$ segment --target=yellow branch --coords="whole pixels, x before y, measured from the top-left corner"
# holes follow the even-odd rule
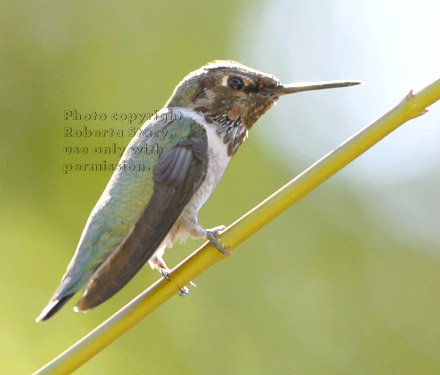
[[[231,225],[226,231],[219,236],[219,240],[232,251],[240,244],[301,198],[360,155],[402,124],[411,119],[425,113],[425,108],[440,99],[440,78],[413,96],[411,91],[396,107],[368,126],[350,138],[337,148],[329,153]],[[162,278],[82,339],[34,374],[43,375],[70,374],[128,330],[171,297],[175,295],[179,288],[186,285],[215,263],[225,257],[221,254],[211,245],[206,243],[171,271],[169,281]]]

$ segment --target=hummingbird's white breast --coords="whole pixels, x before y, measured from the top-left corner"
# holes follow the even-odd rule
[[[185,208],[164,242],[167,247],[171,247],[176,239],[184,241],[189,237],[198,237],[202,236],[201,229],[197,221],[198,212],[214,190],[222,176],[225,169],[232,157],[228,155],[227,148],[227,144],[224,143],[222,138],[216,133],[215,125],[207,122],[203,115],[191,109],[177,107],[172,109],[174,113],[180,112],[183,117],[187,117],[192,119],[202,126],[206,130],[208,145],[208,163],[206,177]]]
[[[183,211],[182,216],[186,216],[188,219],[193,220],[193,218],[197,224],[197,215],[199,210],[210,196],[220,180],[231,158],[228,154],[227,149],[227,144],[224,143],[222,138],[217,133],[215,124],[208,123],[203,115],[191,109],[183,108],[174,108],[172,112],[181,112],[182,116],[191,118],[199,124],[206,130],[208,143],[208,160],[207,173],[205,179]]]
[[[189,237],[197,238],[206,236],[206,232],[198,223],[197,218],[198,212],[214,190],[231,158],[228,154],[227,145],[223,141],[222,137],[217,134],[215,125],[207,122],[203,115],[193,110],[185,108],[175,107],[171,109],[175,114],[180,112],[182,117],[191,118],[206,130],[208,147],[208,163],[206,176],[204,180],[184,209],[173,227],[167,235],[161,245],[156,251],[153,256],[149,261],[150,267],[160,269],[166,267],[162,258],[165,248],[171,248],[176,240],[185,241]]]
[[[193,110],[185,108],[175,108],[174,111],[180,111],[183,116],[191,118],[199,124],[206,130],[208,143],[208,161],[207,174],[205,179],[189,203],[188,206],[196,210],[196,215],[198,211],[206,201],[222,177],[223,173],[231,158],[228,154],[227,149],[227,144],[224,143],[222,138],[216,133],[216,125],[212,123],[208,123],[203,115]]]

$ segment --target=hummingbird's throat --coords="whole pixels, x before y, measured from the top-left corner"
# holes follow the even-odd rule
[[[213,118],[216,128],[216,133],[223,141],[228,147],[227,149],[229,157],[230,156],[234,155],[238,148],[240,146],[247,136],[247,128],[243,123],[243,119],[239,117],[233,120],[226,114],[224,115],[220,115]]]
[[[229,115],[222,115],[215,117],[214,120],[217,125],[230,127],[234,127],[241,126],[243,121],[242,121],[241,117],[239,117],[234,120],[229,117]]]

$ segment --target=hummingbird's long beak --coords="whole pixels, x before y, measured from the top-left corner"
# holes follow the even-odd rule
[[[321,81],[319,82],[307,82],[287,84],[281,84],[281,86],[275,90],[277,95],[283,95],[305,91],[326,89],[333,88],[352,86],[364,83],[360,81]]]

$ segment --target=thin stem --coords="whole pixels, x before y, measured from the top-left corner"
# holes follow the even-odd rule
[[[397,106],[374,122],[363,129],[314,164],[227,228],[219,237],[219,241],[232,251],[240,244],[296,202],[391,132],[407,121],[425,113],[425,108],[440,99],[440,78],[413,96],[411,91]],[[79,367],[107,346],[175,294],[183,286],[187,284],[215,263],[225,257],[210,244],[206,243],[173,269],[169,276],[171,280],[160,279],[128,304],[99,326],[52,361],[35,373],[39,375],[48,374],[69,374]]]

